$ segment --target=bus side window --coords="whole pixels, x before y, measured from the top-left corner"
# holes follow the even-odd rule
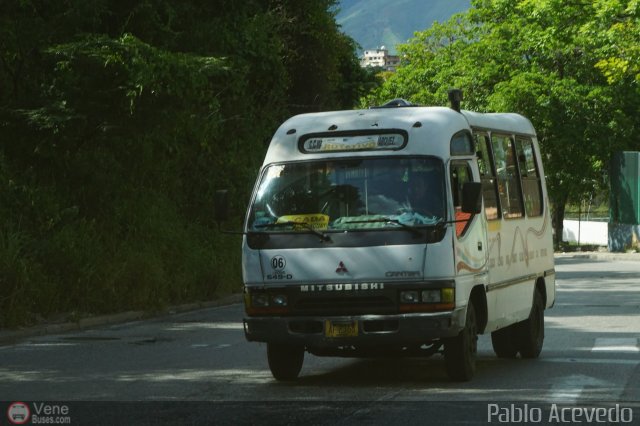
[[[516,139],[516,152],[518,157],[525,209],[527,216],[532,217],[541,216],[543,212],[542,197],[541,181],[533,147],[532,139],[518,136]]]
[[[493,166],[489,135],[480,133],[475,135],[476,151],[478,154],[478,163],[482,185],[485,210],[487,220],[491,220],[500,219],[499,211],[497,182],[494,164]]]
[[[451,166],[451,178],[452,198],[454,206],[455,217],[453,218],[456,220],[455,227],[457,237],[462,237],[466,231],[472,214],[462,212],[462,188],[464,183],[473,181],[471,169],[466,162],[454,162]]]
[[[491,139],[492,149],[494,157],[502,216],[506,219],[520,218],[524,216],[520,180],[515,156],[513,139],[509,136],[492,134]]]

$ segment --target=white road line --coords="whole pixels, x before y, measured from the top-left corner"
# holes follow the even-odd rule
[[[592,352],[619,352],[636,353],[640,352],[640,348],[638,345],[638,338],[596,338],[594,346],[592,349]]]
[[[548,400],[571,404],[577,403],[581,396],[585,387],[604,388],[609,388],[614,384],[611,382],[601,380],[590,376],[580,375],[571,375],[569,376],[559,377],[550,388],[549,396]]]
[[[621,365],[629,365],[634,366],[640,364],[640,360],[628,359],[610,359],[588,358],[567,357],[565,358],[539,358],[539,362],[562,363],[594,364]]]
[[[174,323],[165,329],[172,331],[178,331],[201,330],[215,329],[226,330],[243,330],[243,323],[237,322],[193,322],[191,323]]]
[[[582,375],[570,375],[568,376],[558,377],[550,387],[549,392],[549,400],[572,404],[577,403],[581,398],[585,388],[612,389],[613,383],[598,379],[590,376]],[[633,353],[640,352],[638,345],[638,339],[634,338],[596,338],[591,352],[612,353]],[[640,360],[636,359],[610,359],[566,357],[567,358],[543,358],[539,361],[557,363],[591,364],[622,365],[636,366],[640,364]]]
[[[192,343],[191,348],[204,348],[211,347],[211,344],[193,344]],[[233,346],[230,344],[220,344],[216,346],[216,349],[220,349],[227,348]]]

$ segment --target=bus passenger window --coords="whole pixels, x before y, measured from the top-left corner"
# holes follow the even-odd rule
[[[497,182],[494,165],[491,159],[490,140],[488,134],[475,134],[476,150],[478,154],[478,163],[482,185],[485,210],[487,220],[494,220],[500,218],[499,211],[497,186]]]
[[[506,219],[519,218],[524,216],[522,204],[522,196],[520,186],[520,178],[515,157],[513,139],[509,136],[498,135],[492,134],[492,147],[494,155],[500,204],[502,211],[502,216]]]
[[[525,210],[528,217],[541,216],[543,211],[541,181],[533,148],[533,144],[531,138],[516,137],[516,152],[518,157],[522,186]]]

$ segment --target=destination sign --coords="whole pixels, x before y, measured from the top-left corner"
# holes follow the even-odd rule
[[[309,153],[323,152],[350,151],[383,150],[390,150],[402,148],[406,142],[405,136],[399,133],[385,133],[383,134],[351,135],[345,136],[325,136],[311,137],[305,140],[302,146],[303,151]]]

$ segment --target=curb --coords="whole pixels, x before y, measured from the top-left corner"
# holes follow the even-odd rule
[[[560,258],[589,259],[594,260],[605,260],[628,261],[635,261],[640,262],[640,253],[623,253],[601,252],[570,252],[568,253],[555,253],[553,257]]]
[[[131,311],[106,315],[95,316],[84,318],[74,322],[68,322],[38,325],[15,330],[0,330],[0,345],[11,344],[25,338],[85,330],[90,328],[123,323],[145,319],[159,318],[177,314],[239,303],[242,301],[242,294],[234,294],[214,301],[203,302],[172,306],[161,312],[157,313],[151,313],[143,311]]]

